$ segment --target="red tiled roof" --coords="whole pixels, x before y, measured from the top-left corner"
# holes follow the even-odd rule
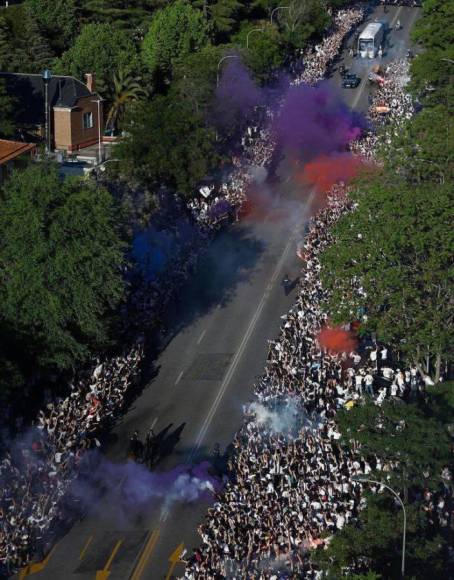
[[[4,164],[10,161],[27,152],[31,151],[35,148],[34,144],[19,142],[12,141],[0,139],[0,165]]]

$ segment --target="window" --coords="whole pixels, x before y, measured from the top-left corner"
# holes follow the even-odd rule
[[[85,129],[89,129],[93,127],[93,113],[91,112],[85,112],[83,115],[83,128]]]

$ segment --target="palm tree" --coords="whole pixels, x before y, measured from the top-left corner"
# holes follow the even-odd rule
[[[119,69],[113,76],[112,81],[107,99],[110,103],[106,124],[106,129],[111,130],[117,129],[122,122],[128,107],[131,104],[145,98],[149,95],[149,91],[142,86],[140,77],[134,76],[131,72],[127,72],[123,69]]]

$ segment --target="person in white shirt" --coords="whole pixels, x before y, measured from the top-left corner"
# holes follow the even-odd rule
[[[374,380],[373,376],[369,371],[364,378],[365,385],[366,391],[371,397],[374,397],[373,384]]]
[[[362,375],[358,373],[355,377],[355,387],[358,393],[361,395],[363,394],[362,387],[362,383],[363,379]]]

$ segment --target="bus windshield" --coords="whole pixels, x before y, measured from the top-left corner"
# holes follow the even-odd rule
[[[359,49],[361,52],[371,50],[373,49],[373,40],[371,39],[360,39],[359,44]]]

